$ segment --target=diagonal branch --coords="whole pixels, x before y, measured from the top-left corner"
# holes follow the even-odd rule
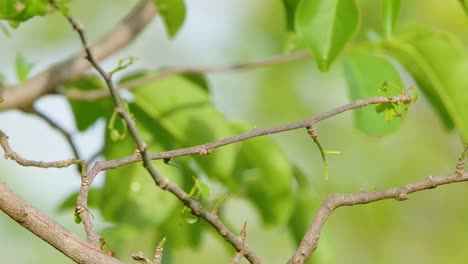
[[[4,101],[0,106],[0,111],[15,109],[20,109],[30,111],[34,101],[43,95],[51,92],[57,86],[69,81],[76,80],[89,69],[91,65],[86,60],[82,60],[85,53],[81,52],[64,61],[57,64],[27,81],[23,84],[12,87],[8,87],[4,89],[2,96]],[[156,13],[153,3],[149,0],[142,0],[114,29],[103,37],[90,47],[92,50],[96,60],[102,60],[130,43],[149,23],[152,20]]]
[[[152,163],[150,155],[147,151],[147,145],[143,140],[137,129],[135,121],[131,115],[126,109],[123,101],[118,92],[116,87],[111,79],[111,74],[105,71],[99,64],[88,44],[83,27],[74,18],[67,14],[63,14],[67,19],[79,36],[86,55],[85,57],[97,71],[105,81],[116,108],[115,110],[125,122],[137,147],[137,155],[141,157],[144,166],[153,179],[157,186],[172,193],[182,202],[192,210],[192,213],[205,220],[214,227],[223,238],[227,241],[238,251],[244,252],[244,255],[252,264],[261,262],[254,252],[246,246],[240,238],[235,235],[219,220],[218,216],[210,212],[203,207],[200,202],[192,198],[176,184],[171,183],[158,172]],[[89,191],[89,187],[93,179],[88,179],[86,184],[82,184],[78,198],[77,205],[87,209],[87,198]],[[89,220],[89,212],[83,210],[80,214],[82,217],[85,226],[90,225]],[[90,234],[87,232],[88,240],[90,240]],[[50,2],[56,6],[54,0]]]
[[[119,86],[119,90],[128,90],[130,91],[149,83],[180,74],[200,74],[219,73],[236,71],[241,70],[247,70],[266,67],[266,66],[285,63],[298,60],[309,58],[311,57],[310,52],[302,51],[293,53],[281,55],[274,55],[274,56],[256,61],[224,66],[212,66],[195,68],[191,67],[177,67],[165,69],[159,72],[151,74],[142,78],[124,83]],[[65,96],[70,99],[85,101],[94,101],[111,95],[107,89],[92,91],[83,91],[74,89],[72,90],[63,91]]]
[[[230,144],[256,137],[288,131],[302,128],[306,128],[314,124],[344,112],[358,108],[364,107],[372,104],[387,103],[409,102],[413,101],[414,96],[408,94],[392,97],[394,98],[382,97],[373,97],[365,99],[360,99],[327,112],[301,121],[281,125],[268,128],[257,128],[247,132],[215,141],[203,144],[181,149],[162,152],[151,154],[150,156],[151,160],[166,159],[193,154],[202,154],[207,153],[211,150]],[[100,171],[116,168],[131,163],[142,161],[142,156],[133,154],[133,155],[114,160],[102,161],[97,162],[88,175],[91,182]]]
[[[97,263],[104,264],[124,264],[112,257],[105,254],[97,247],[83,241],[33,207],[13,192],[2,182],[0,182],[0,210],[6,214],[21,225],[77,263],[88,264],[93,264]]]
[[[466,181],[468,181],[468,173],[464,173],[460,175],[454,174],[443,176],[430,176],[423,180],[408,184],[403,186],[380,191],[366,192],[360,192],[352,194],[332,194],[323,202],[315,215],[309,228],[296,252],[288,262],[290,264],[301,264],[305,262],[308,257],[312,254],[317,247],[318,242],[322,228],[330,214],[336,209],[343,206],[350,206],[370,203],[387,199],[394,199],[398,201],[403,201],[408,199],[408,195],[412,193],[435,188],[438,186],[448,184]]]

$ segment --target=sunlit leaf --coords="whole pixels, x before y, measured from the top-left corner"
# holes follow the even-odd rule
[[[186,14],[186,8],[184,0],[153,0],[163,19],[166,29],[167,33],[170,37],[174,37],[180,29],[184,22]]]
[[[349,92],[350,100],[354,100],[376,96],[381,96],[382,92],[380,89],[385,82],[391,82],[402,88],[403,85],[399,73],[391,63],[383,57],[376,55],[369,51],[365,50],[357,50],[348,54],[345,60],[345,73]],[[355,124],[357,128],[368,135],[377,136],[381,136],[389,134],[396,131],[400,126],[401,122],[397,119],[393,120],[392,115],[388,114],[388,108],[378,109],[386,112],[384,117],[380,115],[371,107],[366,107],[353,110]]]
[[[330,65],[351,39],[357,30],[359,22],[359,14],[357,5],[354,0],[301,0],[297,8],[295,16],[295,24],[296,32],[302,40],[311,50],[320,70],[325,71],[329,69]]]

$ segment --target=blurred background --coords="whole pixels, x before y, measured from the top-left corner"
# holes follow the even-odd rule
[[[381,138],[368,137],[353,127],[351,111],[317,124],[321,143],[328,149],[342,151],[341,155],[328,157],[329,181],[324,180],[320,153],[301,130],[273,136],[290,159],[303,171],[313,184],[312,192],[318,201],[310,206],[313,211],[327,195],[334,192],[345,193],[394,187],[435,175],[447,174],[454,170],[456,161],[462,150],[460,139],[455,132],[447,133],[438,118],[423,97],[410,110],[408,118],[397,133]],[[464,184],[455,184],[411,195],[409,201],[401,202],[391,200],[336,210],[326,224],[316,253],[322,263],[467,263],[468,254],[464,247],[468,241],[468,202],[468,187]],[[285,22],[281,0],[254,0],[186,0],[187,16],[184,26],[173,40],[168,40],[161,19],[157,18],[133,43],[103,62],[104,67],[110,69],[124,56],[134,56],[138,59],[132,69],[152,69],[161,67],[226,65],[257,60],[284,52],[286,43]],[[231,120],[246,120],[258,127],[266,127],[308,118],[349,102],[342,66],[336,62],[329,73],[320,73],[311,59],[252,70],[208,75],[213,102]],[[31,76],[81,50],[79,39],[62,16],[55,14],[33,19],[10,32],[11,36],[0,34],[0,69],[9,84],[15,83],[14,62],[18,53],[34,64]],[[74,224],[73,213],[58,213],[57,206],[78,187],[80,182],[75,169],[42,169],[21,167],[12,161],[0,159],[1,180],[26,200],[81,237],[85,237],[81,225]],[[72,153],[63,136],[35,116],[16,111],[0,113],[1,129],[9,136],[12,148],[25,158],[46,161],[70,158]],[[239,231],[244,221],[248,222],[248,244],[268,263],[285,263],[294,251],[294,244],[286,227],[265,227],[253,207],[240,199],[229,199],[224,206],[228,223]],[[4,215],[0,214],[0,254],[4,263],[72,263],[68,259]],[[417,21],[457,35],[468,44],[468,19],[457,1],[430,0],[426,1],[402,0],[400,21]],[[71,12],[84,26],[90,40],[95,40],[110,30],[138,2],[129,0],[99,1],[83,0],[71,2]],[[103,141],[100,135],[105,123],[99,122],[84,133],[78,133],[68,103],[58,96],[48,96],[37,102],[37,108],[71,132],[82,156],[88,158],[101,148]],[[201,248],[172,251],[173,263],[229,263],[233,254],[213,232],[204,233]],[[380,1],[361,0],[362,28],[357,38],[379,29]],[[108,225],[94,212],[99,230]],[[407,78],[407,86],[414,84],[411,78]],[[103,184],[101,175],[95,184]],[[129,247],[136,252],[140,249]]]

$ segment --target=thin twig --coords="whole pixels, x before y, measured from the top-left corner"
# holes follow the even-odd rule
[[[34,111],[37,116],[43,120],[49,125],[60,133],[64,137],[71,149],[73,153],[74,158],[80,160],[81,160],[77,147],[74,143],[73,140],[72,135],[56,122],[40,111],[34,107]],[[78,172],[80,172],[80,168],[78,168]]]
[[[128,90],[130,91],[149,83],[180,74],[207,74],[228,72],[254,69],[264,67],[271,65],[280,64],[303,59],[309,58],[311,57],[310,52],[303,51],[281,55],[276,55],[256,61],[224,66],[192,67],[179,67],[169,68],[149,75],[142,78],[127,82],[119,86],[119,90]],[[106,89],[91,91],[83,91],[75,89],[68,90],[63,93],[67,98],[76,100],[87,101],[94,101],[106,97],[110,95],[109,91]]]
[[[1,95],[5,101],[0,106],[0,111],[15,109],[21,109],[27,111],[31,111],[31,107],[34,101],[45,94],[53,92],[56,87],[61,85],[66,82],[78,79],[89,69],[90,65],[86,60],[83,60],[83,53],[81,52],[49,68],[43,72],[30,79],[24,83],[11,87],[6,87]],[[156,14],[153,1],[149,0],[141,0],[135,7],[114,29],[100,39],[94,44],[91,47],[96,60],[102,60],[130,43],[152,20]]]
[[[459,182],[468,181],[468,172],[458,176],[456,173],[444,176],[430,176],[423,180],[412,183],[399,187],[385,190],[368,192],[360,192],[352,194],[332,194],[323,202],[315,215],[310,226],[303,239],[298,249],[288,263],[291,264],[303,264],[309,256],[313,253],[317,246],[322,228],[330,214],[337,208],[344,206],[350,206],[370,203],[387,199],[394,199],[399,201],[403,201],[408,199],[409,194],[425,190],[436,188],[437,186]]]
[[[225,138],[220,140],[207,143],[186,148],[156,153],[149,155],[152,160],[166,159],[193,154],[202,154],[206,152],[226,145],[231,144],[256,137],[288,131],[308,127],[316,123],[347,111],[358,108],[367,106],[371,104],[376,104],[390,102],[394,103],[401,102],[410,102],[414,99],[412,95],[406,94],[391,98],[385,97],[374,97],[366,99],[360,99],[327,112],[301,121],[281,125],[268,128],[256,128],[248,132]],[[97,162],[88,175],[90,181],[101,171],[115,168],[132,163],[142,161],[141,155],[133,155],[113,160],[103,161]]]
[[[147,151],[147,145],[141,137],[136,127],[136,124],[131,114],[126,111],[124,104],[111,78],[110,74],[105,71],[98,63],[89,46],[82,26],[74,18],[67,14],[63,14],[67,19],[79,36],[86,55],[86,58],[93,66],[105,81],[115,105],[118,113],[125,122],[137,146],[138,154],[142,159],[143,165],[152,177],[154,181],[161,189],[169,191],[182,201],[187,206],[191,209],[194,214],[204,219],[214,227],[218,232],[222,236],[235,248],[239,251],[243,250],[247,259],[252,263],[261,263],[260,260],[253,251],[248,248],[221,222],[217,216],[209,212],[196,200],[192,198],[178,186],[170,182],[160,175],[152,163],[150,154]],[[89,185],[81,187],[78,199],[78,205],[86,207],[87,201],[87,197],[89,190]],[[93,179],[88,179],[90,185]],[[85,209],[82,213],[87,214]],[[84,223],[86,219],[82,218]],[[88,241],[90,237],[88,233]]]
[[[42,161],[28,160],[23,158],[11,149],[8,140],[8,136],[0,129],[0,144],[4,151],[4,155],[6,159],[11,159],[15,161],[20,165],[24,166],[28,166],[44,168],[63,168],[68,167],[72,165],[80,163],[81,161],[77,159],[69,159],[57,161],[46,162]]]

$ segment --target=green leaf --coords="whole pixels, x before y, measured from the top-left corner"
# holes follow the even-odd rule
[[[398,18],[400,6],[400,0],[383,0],[382,24],[384,35],[387,39],[388,38],[392,37],[394,30],[396,22]]]
[[[99,207],[105,220],[113,222],[122,223],[140,228],[155,226],[161,224],[166,220],[170,213],[172,208],[174,208],[180,203],[174,196],[167,192],[162,191],[154,182],[152,178],[141,163],[133,163],[113,170],[107,171],[104,185],[102,189]],[[132,154],[135,150],[135,144],[132,138],[128,136],[118,142],[113,142],[110,138],[109,133],[107,133],[103,153],[106,159],[115,159]],[[137,127],[140,133],[149,147],[149,152],[162,151],[162,146],[157,142],[165,137],[158,138],[152,137],[153,132],[142,125],[141,120],[146,120],[139,111],[135,110],[133,105],[129,105],[137,123]],[[170,181],[178,185],[182,184],[185,178],[190,179],[184,170],[170,166],[161,165],[157,167],[158,171]]]
[[[270,137],[258,137],[241,142],[238,155],[236,171],[234,174],[236,178],[241,178],[243,182],[242,187],[247,196],[253,203],[260,213],[264,223],[273,225],[284,224],[289,218],[293,209],[293,200],[292,187],[294,175],[291,163],[278,146]],[[239,122],[232,125],[238,133],[250,130],[252,126],[246,123]]]
[[[455,123],[464,140],[468,141],[468,106],[468,93],[465,91],[468,86],[468,54],[466,50],[456,37],[446,32],[437,32],[432,29],[419,26],[414,26],[407,28],[393,39],[384,42],[383,47],[389,54],[397,59],[411,74],[417,83],[420,89],[430,102],[439,115],[446,128],[451,129]]]
[[[180,29],[184,22],[186,14],[186,8],[184,0],[153,0],[153,1],[162,17],[166,28],[167,33],[172,39]]]
[[[400,87],[403,86],[399,73],[391,63],[382,57],[365,50],[356,50],[348,54],[345,60],[345,74],[348,85],[350,100],[354,100],[376,96],[383,95],[380,89],[385,82],[390,82]],[[357,108],[353,111],[356,127],[360,130],[368,135],[375,136],[381,136],[389,134],[399,129],[401,123],[399,119],[389,120],[388,116],[383,117],[375,112],[377,111],[371,107]],[[380,110],[386,110],[385,108]]]
[[[210,196],[210,189],[208,185],[204,183],[199,179],[195,179],[195,184],[198,189],[199,190],[201,195],[207,198]]]
[[[460,3],[465,11],[466,14],[468,14],[468,0],[459,0]]]
[[[25,21],[35,16],[41,16],[46,14],[48,5],[49,5],[49,0],[8,0],[6,1],[0,1],[0,19],[7,20],[13,23],[13,25],[18,25],[19,22]]]
[[[357,5],[354,0],[301,0],[297,8],[295,18],[295,26],[297,33],[302,40],[310,48],[316,59],[318,66],[321,71],[327,71],[330,65],[351,39],[357,30],[359,23],[359,14]]]
[[[148,116],[151,120],[151,124],[158,123],[168,136],[170,141],[174,143],[173,148],[187,147],[205,143],[227,137],[233,134],[225,117],[219,112],[218,112],[210,101],[208,94],[195,83],[184,78],[177,76],[143,86],[136,89],[134,93],[136,106]],[[231,173],[235,164],[234,162],[235,154],[235,146],[228,146],[215,150],[209,155],[197,155],[193,156],[198,165],[206,174],[210,178],[220,180],[229,186],[235,185],[238,180],[232,177]],[[208,153],[210,150],[204,150]]]
[[[15,62],[16,75],[18,80],[22,83],[23,82],[26,80],[31,70],[34,65],[33,63],[28,63],[22,54],[17,54]]]
[[[293,31],[295,30],[294,25],[294,17],[296,10],[298,4],[300,0],[282,0],[285,11],[286,20],[287,30],[289,31]]]
[[[76,124],[79,131],[84,131],[97,121],[100,117],[108,117],[112,114],[114,109],[113,104],[110,98],[106,98],[100,99],[93,101],[84,101],[69,99],[69,102],[75,117]],[[106,89],[105,85],[99,77],[94,75],[87,75],[76,81],[69,82],[64,85],[65,89],[76,89],[82,91],[90,91],[102,89]]]
[[[208,81],[204,75],[202,74],[198,74],[186,73],[181,75],[183,77],[197,85],[204,91],[207,93],[209,92],[209,85]]]

